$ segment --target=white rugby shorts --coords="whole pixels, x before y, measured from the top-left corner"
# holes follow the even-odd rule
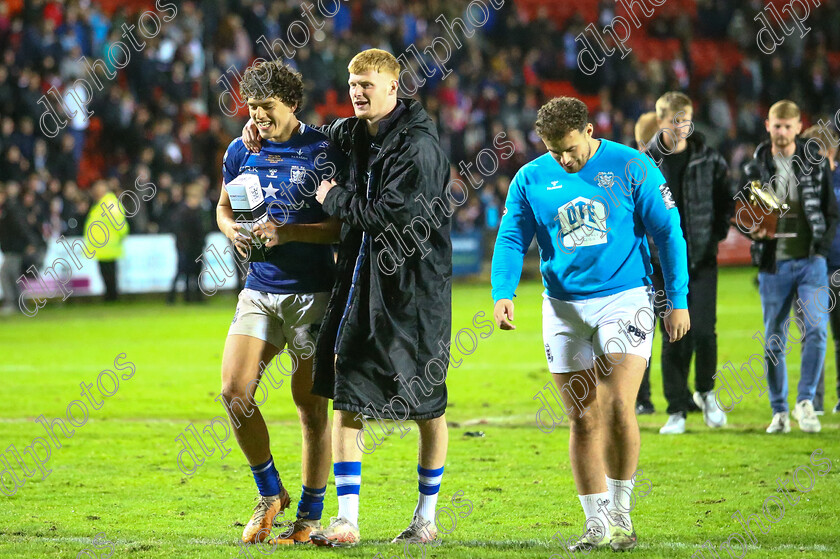
[[[315,339],[325,314],[330,292],[280,294],[268,293],[246,288],[240,292],[235,313],[227,335],[248,335],[262,340],[282,350],[289,344],[289,351],[296,354],[314,351]]]
[[[655,325],[652,289],[646,285],[607,296],[575,301],[563,301],[544,295],[543,310],[543,340],[550,373],[570,373],[593,368],[595,358],[607,354],[632,354],[642,356],[648,363],[651,356],[653,332]]]

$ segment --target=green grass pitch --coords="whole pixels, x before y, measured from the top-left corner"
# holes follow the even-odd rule
[[[232,452],[222,461],[217,450],[191,478],[176,467],[177,437],[191,422],[200,430],[223,409],[212,399],[218,394],[221,351],[236,299],[222,293],[203,306],[167,306],[155,301],[132,301],[113,306],[49,303],[35,318],[7,318],[0,322],[0,452],[14,444],[19,451],[45,432],[34,417],[62,417],[69,402],[81,398],[79,383],[95,383],[99,371],[112,367],[116,354],[125,353],[137,370],[69,440],[60,436],[61,449],[52,448],[48,478],[28,477],[13,497],[0,494],[0,558],[105,557],[109,546],[93,547],[93,536],[102,532],[116,558],[243,558],[236,543],[251,512],[256,491],[246,463],[231,436]],[[439,504],[461,514],[440,548],[424,550],[426,558],[568,557],[551,538],[558,530],[566,538],[580,532],[583,517],[569,469],[567,426],[545,435],[534,426],[534,415],[540,405],[532,398],[549,379],[540,334],[540,285],[528,282],[518,290],[515,332],[495,331],[448,373],[450,444]],[[698,414],[689,415],[687,435],[667,438],[656,432],[666,419],[657,340],[654,344],[653,391],[657,414],[641,417],[642,443],[640,466],[653,489],[637,502],[633,515],[640,542],[634,556],[657,558],[691,557],[707,539],[717,547],[733,533],[744,531],[731,517],[738,510],[745,516],[761,511],[764,500],[778,493],[775,478],[789,476],[819,448],[832,463],[829,474],[816,477],[810,493],[790,493],[782,518],[747,546],[745,558],[840,558],[840,416],[829,413],[835,402],[834,349],[828,349],[827,398],[822,434],[806,435],[795,424],[789,436],[769,436],[763,432],[770,418],[767,395],[745,394],[722,431],[709,431]],[[252,557],[272,555],[406,558],[405,549],[386,543],[408,524],[416,501],[416,428],[402,439],[395,433],[364,460],[361,509],[362,546],[344,551],[302,547],[252,550]],[[730,360],[738,366],[760,347],[751,337],[761,326],[760,304],[751,269],[722,270],[719,291],[719,365]],[[296,503],[299,484],[300,436],[287,382],[261,408],[269,423],[276,463]],[[488,284],[460,284],[453,289],[454,330],[468,326],[477,311],[492,312]],[[799,377],[799,348],[795,347],[788,359],[792,388]],[[327,518],[337,511],[332,475],[324,511]],[[449,504],[457,491],[473,504],[470,514]],[[482,430],[485,437],[466,437],[464,432]],[[19,477],[21,468],[5,453]],[[736,558],[743,551],[733,539]],[[411,557],[424,556],[415,546]]]

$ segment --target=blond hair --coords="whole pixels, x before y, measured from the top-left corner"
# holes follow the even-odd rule
[[[829,156],[836,152],[837,148],[836,147],[840,141],[835,133],[831,130],[817,125],[813,125],[804,131],[801,135],[802,138],[807,140],[812,139],[821,145],[818,147],[824,156]]]
[[[656,117],[660,120],[666,119],[670,115],[676,114],[680,111],[692,107],[691,99],[683,93],[676,91],[668,91],[657,99],[655,106]]]
[[[650,142],[658,130],[658,125],[655,111],[649,111],[640,116],[635,125],[635,138],[638,144],[639,150],[644,149],[646,145]]]
[[[398,79],[400,71],[400,67],[399,63],[394,55],[381,49],[373,48],[361,52],[354,56],[347,67],[350,74],[361,74],[370,71],[376,71],[380,73],[392,75],[394,79]]]
[[[801,115],[800,109],[793,101],[787,100],[781,100],[772,105],[769,110],[768,117],[774,117],[780,119],[793,119],[791,118],[799,119]]]

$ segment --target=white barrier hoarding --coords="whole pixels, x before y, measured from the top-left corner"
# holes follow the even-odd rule
[[[123,242],[123,256],[118,263],[118,289],[120,293],[136,293],[167,292],[177,271],[177,253],[174,236],[170,234],[128,235]],[[71,296],[81,296],[100,295],[104,293],[104,287],[96,259],[87,259],[80,250],[76,251],[76,261],[81,264],[81,269],[76,267],[63,245],[54,241],[49,242],[47,252],[42,265],[38,267],[46,292],[40,287],[30,273],[25,275],[26,281],[30,281],[35,295],[60,296],[56,282],[49,274],[44,278],[44,270],[52,266],[58,258],[70,263],[72,274],[67,286],[72,292]],[[220,289],[236,289],[237,283],[232,271],[236,268],[229,242],[221,232],[214,232],[205,237],[206,246],[203,259],[204,264],[223,283]],[[64,281],[68,270],[60,261],[56,269]],[[202,283],[205,288],[212,289],[215,284],[203,273]],[[66,237],[69,246],[82,237]],[[0,298],[5,296],[0,285]],[[0,266],[4,257],[0,252]],[[223,264],[219,262],[218,257],[222,258]]]

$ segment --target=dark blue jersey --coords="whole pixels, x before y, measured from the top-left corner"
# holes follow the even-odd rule
[[[251,173],[258,175],[268,211],[275,224],[306,224],[324,221],[329,218],[315,198],[316,190],[322,179],[332,178],[344,164],[344,157],[323,134],[301,123],[299,131],[289,141],[281,143],[263,140],[260,154],[253,154],[245,147],[241,138],[234,139],[227,148],[223,163],[223,176],[225,184],[241,174]],[[268,249],[265,262],[250,262],[245,287],[269,293],[306,293],[330,291],[334,280],[334,260],[331,245],[296,242],[290,242]]]

